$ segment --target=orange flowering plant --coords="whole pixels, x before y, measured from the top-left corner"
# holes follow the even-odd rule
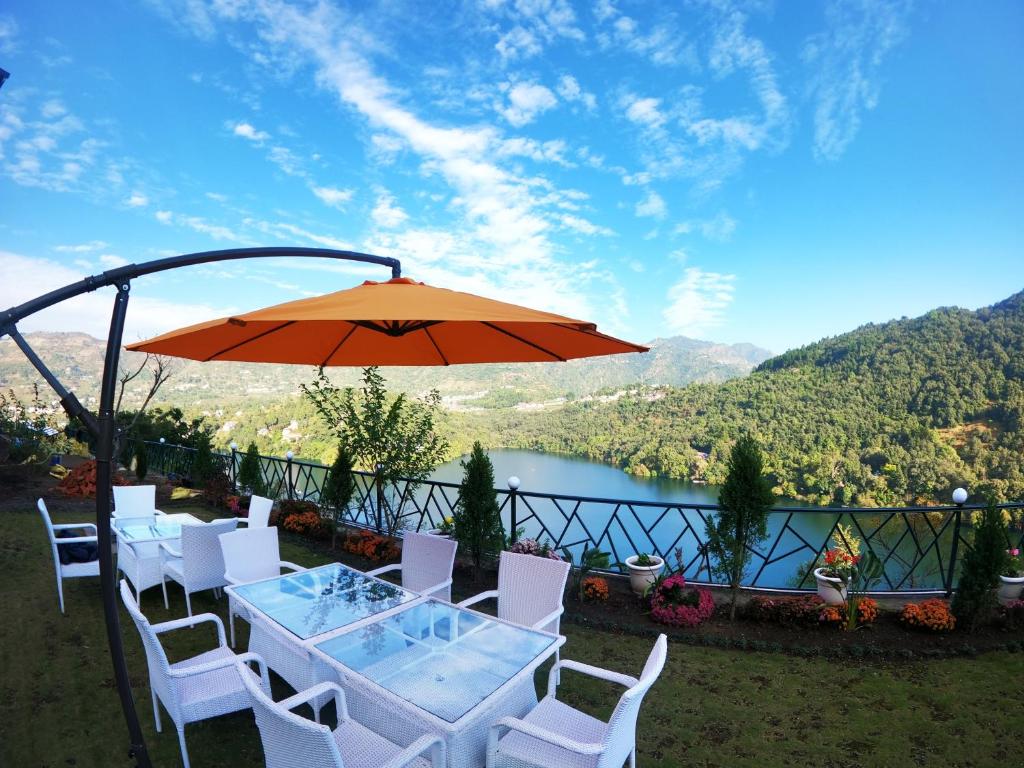
[[[939,599],[929,599],[918,603],[908,603],[903,607],[900,618],[901,622],[910,627],[935,632],[945,632],[952,631],[956,624],[956,619],[946,601]]]
[[[351,534],[344,540],[343,549],[348,552],[362,556],[374,562],[378,562],[397,558],[400,553],[399,549],[393,539],[379,535],[368,530],[362,529]]]
[[[588,577],[583,580],[582,585],[583,596],[585,600],[602,602],[607,600],[609,596],[609,588],[608,583],[604,578],[598,577]]]

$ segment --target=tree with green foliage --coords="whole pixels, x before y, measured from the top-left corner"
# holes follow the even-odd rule
[[[505,533],[501,519],[495,486],[493,466],[489,457],[480,444],[476,442],[468,459],[462,462],[464,472],[459,499],[454,513],[454,535],[459,544],[472,557],[475,578],[479,581],[482,573],[482,562],[485,555],[499,552],[503,546]]]
[[[353,388],[341,389],[332,384],[321,367],[312,383],[301,387],[304,394],[358,466],[376,474],[378,516],[379,526],[392,536],[401,524],[403,506],[415,489],[446,457],[449,442],[435,429],[440,415],[440,395],[435,389],[418,401],[410,399],[403,393],[393,397],[389,394],[379,367],[363,368],[361,386],[358,392]]]
[[[321,510],[328,510],[333,524],[332,529],[332,548],[336,545],[337,530],[348,507],[355,489],[355,484],[351,459],[344,445],[339,445],[336,457],[326,476],[320,499]]]
[[[728,462],[728,473],[719,495],[720,513],[706,521],[707,545],[713,573],[727,580],[731,589],[730,619],[734,619],[740,585],[751,556],[751,550],[767,538],[767,520],[774,498],[769,481],[764,474],[764,461],[758,443],[750,434],[741,437],[732,448]]]
[[[195,451],[189,474],[193,488],[200,489],[204,488],[209,480],[217,471],[214,461],[210,435],[204,431],[196,433],[195,442]]]
[[[137,441],[135,445],[134,460],[134,467],[135,475],[140,483],[144,480],[148,471],[148,451],[145,443],[141,441]]]
[[[240,462],[236,484],[245,494],[266,496],[266,487],[262,472],[260,454],[255,442],[250,443]]]
[[[990,499],[988,507],[981,513],[980,519],[974,529],[973,546],[962,556],[960,577],[951,607],[960,627],[972,633],[981,621],[988,616],[996,604],[995,590],[1007,563],[1007,540],[1006,525],[994,499]]]

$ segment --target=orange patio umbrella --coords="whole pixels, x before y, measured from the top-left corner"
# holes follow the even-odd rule
[[[446,289],[399,277],[383,282],[366,281],[360,286],[313,298],[294,301],[243,314],[200,323],[127,346],[128,350],[153,353],[204,361],[269,362],[323,366],[418,366],[500,362],[545,362],[629,352],[645,352],[648,348],[600,333],[592,323]]]

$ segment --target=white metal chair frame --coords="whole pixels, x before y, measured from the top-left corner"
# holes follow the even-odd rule
[[[402,544],[401,563],[388,565],[365,573],[369,576],[378,577],[382,574],[395,571],[401,571],[402,587],[426,596],[432,596],[450,603],[451,595],[452,575],[457,548],[457,542],[439,536],[410,532],[403,535]]]
[[[236,529],[237,521],[234,517],[198,525],[181,527],[180,551],[167,542],[160,542],[160,569],[165,608],[169,608],[166,581],[168,577],[179,583],[184,590],[188,616],[192,615],[190,599],[191,593],[209,589],[217,590],[226,585],[224,560],[218,536]]]
[[[260,496],[254,495],[250,499],[250,503],[247,517],[237,519],[240,524],[246,524],[249,529],[264,528],[269,525],[269,519],[273,506],[274,500]]]
[[[158,704],[162,704],[176,726],[184,767],[190,766],[184,731],[186,724],[250,708],[251,697],[238,672],[242,664],[255,663],[260,671],[260,685],[269,695],[269,677],[263,660],[255,653],[236,654],[227,647],[224,627],[218,615],[207,613],[152,625],[139,609],[132,596],[128,583],[122,579],[120,585],[121,597],[139,632],[146,652],[156,732],[163,732]],[[214,623],[217,633],[218,647],[177,663],[170,664],[158,636],[163,633],[207,622]],[[253,678],[252,674],[246,670],[246,677]]]
[[[45,524],[50,544],[54,565],[60,613],[65,613],[62,583],[65,578],[69,579],[99,576],[99,559],[90,562],[63,564],[60,560],[58,546],[62,544],[89,543],[97,543],[97,531],[95,523],[79,523],[53,524],[44,501],[41,497],[36,504]],[[85,528],[92,531],[92,535],[62,538],[57,538],[56,531]]]
[[[667,638],[663,633],[657,639],[639,679],[631,676],[570,660],[558,661],[549,672],[547,696],[524,718],[504,717],[492,726],[488,738],[486,768],[518,768],[531,765],[546,768],[556,768],[560,765],[589,766],[596,768],[620,768],[628,758],[630,768],[636,767],[636,721],[643,698],[660,675],[667,657]],[[556,700],[560,669],[570,670],[627,687],[606,724]],[[583,731],[596,740],[581,741],[577,739]],[[507,745],[510,755],[503,754],[502,745]],[[502,731],[510,732],[502,737]]]
[[[277,527],[258,527],[246,529],[240,529],[218,536],[225,566],[224,578],[227,584],[233,586],[279,576],[282,568],[295,572],[302,571],[306,569],[294,563],[280,559],[278,532]],[[249,622],[249,612],[229,594],[229,617],[231,646],[235,648],[235,629],[234,620],[237,616]]]
[[[404,749],[350,717],[343,689],[335,683],[327,682],[318,684],[277,703],[256,685],[253,674],[241,668],[243,680],[251,696],[253,709],[263,744],[267,768],[372,768],[403,768],[410,765],[435,768],[446,768],[445,744],[438,736],[423,735]],[[313,722],[290,711],[301,705],[332,698],[336,705],[338,726],[332,731],[328,726]],[[430,752],[429,763],[420,756]]]

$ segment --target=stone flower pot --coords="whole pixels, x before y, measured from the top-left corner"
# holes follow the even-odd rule
[[[1000,583],[997,589],[997,598],[999,603],[1004,606],[1008,605],[1012,601],[1020,599],[1021,595],[1024,590],[1024,576],[1020,577],[1016,577],[1000,576]]]
[[[638,595],[643,595],[649,585],[653,584],[664,566],[664,562],[660,557],[654,556],[650,556],[654,564],[649,566],[637,565],[638,555],[634,555],[626,559],[625,563],[629,571],[631,588],[634,593]]]
[[[824,568],[818,568],[814,570],[814,574],[817,584],[817,593],[828,605],[844,605],[847,597],[847,584],[845,580],[835,577],[824,575]]]

